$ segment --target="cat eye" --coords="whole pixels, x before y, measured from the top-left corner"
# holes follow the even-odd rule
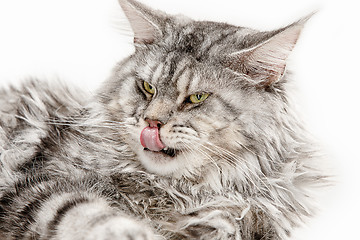
[[[147,82],[145,80],[143,84],[143,85],[146,92],[147,92],[152,95],[155,93],[155,88]]]
[[[208,98],[209,94],[207,93],[196,93],[198,94],[194,94],[189,97],[190,102],[193,103],[199,103],[204,101]]]

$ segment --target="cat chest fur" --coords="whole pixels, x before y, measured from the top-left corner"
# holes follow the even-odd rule
[[[118,0],[133,31],[135,52],[116,65],[109,79],[91,96],[63,84],[30,80],[19,87],[0,90],[0,238],[9,239],[147,239],[286,239],[291,235],[291,231],[313,214],[312,191],[326,182],[326,178],[317,165],[318,151],[308,135],[293,108],[290,91],[292,84],[287,68],[287,60],[297,41],[308,17],[273,31],[260,31],[228,24],[205,21],[197,21],[181,16],[172,16],[160,11],[156,11],[135,0]]]

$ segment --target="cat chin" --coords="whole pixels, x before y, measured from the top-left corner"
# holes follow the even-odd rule
[[[169,156],[161,152],[154,152],[142,149],[138,149],[138,155],[139,159],[143,166],[150,172],[158,175],[167,176],[173,176],[173,177],[185,175],[188,167],[184,164],[187,162],[185,157],[183,154],[177,155],[174,157]]]

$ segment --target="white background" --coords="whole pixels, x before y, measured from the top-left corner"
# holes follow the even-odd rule
[[[215,1],[203,0],[142,0],[144,3],[171,13],[181,13],[199,20],[215,20],[265,30],[269,30],[286,25],[315,10],[319,11],[308,23],[294,52],[291,57],[290,67],[295,73],[294,78],[298,86],[298,104],[311,131],[323,144],[328,154],[328,165],[335,169],[338,175],[336,187],[329,191],[321,205],[323,209],[307,226],[296,233],[293,239],[360,239],[358,232],[360,211],[360,160],[358,152],[360,146],[359,135],[360,83],[359,70],[360,36],[359,38],[360,9],[354,0],[331,1],[321,0],[219,0]],[[0,0],[0,81],[1,87],[11,82],[15,83],[31,77],[53,80],[59,78],[82,87],[84,90],[93,91],[108,76],[114,63],[133,52],[131,35],[122,29],[127,28],[127,24],[116,0]]]

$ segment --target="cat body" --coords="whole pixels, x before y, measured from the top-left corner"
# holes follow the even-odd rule
[[[281,239],[289,237],[291,230],[313,213],[310,194],[313,188],[322,184],[324,176],[315,168],[318,155],[292,108],[288,90],[291,86],[286,69],[286,60],[296,42],[304,23],[305,19],[275,31],[265,32],[214,22],[197,22],[182,16],[171,16],[151,9],[134,0],[119,0],[134,32],[135,53],[116,65],[112,75],[99,90],[95,97],[58,83],[46,83],[35,80],[24,83],[21,87],[0,90],[0,151],[1,165],[0,188],[0,238],[5,239]]]

